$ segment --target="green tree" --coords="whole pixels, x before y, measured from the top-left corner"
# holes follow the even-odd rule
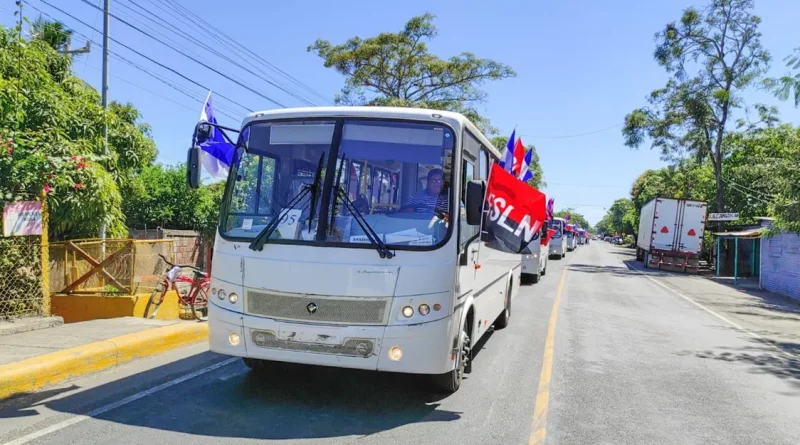
[[[526,147],[527,150],[533,150],[530,168],[530,171],[533,175],[531,179],[527,181],[527,184],[537,189],[540,189],[546,186],[546,182],[543,179],[543,172],[541,167],[540,160],[536,147],[532,144],[528,144]],[[490,139],[494,147],[502,152],[508,142],[508,137],[504,136],[496,136]]]
[[[564,218],[568,215],[570,217],[569,222],[571,224],[577,224],[581,228],[587,228],[591,226],[583,215],[577,212],[572,208],[567,208],[561,210],[554,213],[554,216]]]
[[[633,216],[635,212],[634,204],[632,200],[627,198],[621,198],[616,200],[608,210],[606,214],[597,225],[597,230],[601,232],[615,234],[635,234],[638,228],[634,226]]]
[[[35,40],[39,40],[44,42],[53,49],[58,50],[62,49],[69,41],[73,31],[69,29],[61,21],[52,21],[44,19],[41,16],[31,24],[30,29],[31,38]]]
[[[623,130],[626,146],[637,148],[650,138],[653,148],[658,148],[666,158],[682,157],[686,153],[692,154],[699,161],[710,159],[715,173],[715,206],[718,211],[725,211],[723,163],[725,157],[724,142],[733,111],[745,106],[740,96],[741,92],[752,86],[769,67],[770,55],[762,47],[758,30],[761,19],[752,13],[753,0],[713,0],[702,12],[692,8],[685,9],[680,23],[670,23],[656,36],[657,46],[654,55],[656,60],[672,77],[664,88],[653,91],[648,98],[650,106],[636,110],[626,116]]]
[[[787,56],[784,60],[788,69],[790,69],[790,73],[778,78],[766,78],[764,83],[767,88],[772,90],[777,97],[782,100],[793,100],[795,107],[800,106],[800,48],[796,48],[791,55]]]
[[[0,28],[0,134],[5,141],[9,141],[4,160],[0,161],[0,200],[11,201],[34,198],[42,191],[47,193],[50,206],[50,233],[55,238],[95,237],[103,223],[107,226],[109,236],[125,236],[121,189],[127,186],[129,178],[155,158],[155,145],[147,132],[147,127],[137,123],[138,113],[129,105],[112,104],[108,113],[103,112],[98,92],[71,73],[72,57],[59,53],[43,40],[24,41],[12,30]],[[109,157],[103,156],[103,125],[107,120],[109,125]]]
[[[384,33],[368,38],[353,37],[343,44],[335,45],[326,40],[318,40],[307,49],[323,59],[325,67],[333,68],[346,77],[344,89],[336,98],[337,104],[413,107],[448,110],[462,113],[489,135],[496,132],[486,119],[479,114],[475,105],[485,100],[487,94],[479,88],[485,81],[505,79],[517,75],[510,67],[495,61],[479,58],[468,52],[444,60],[430,53],[427,43],[438,35],[432,13],[411,18],[402,31],[395,33]]]
[[[195,230],[202,233],[212,240],[217,226],[221,199],[224,187],[222,182],[202,186],[197,189],[189,189],[186,184],[186,173],[184,165],[174,166],[153,165],[145,168],[135,177],[123,206],[127,226],[136,229],[161,227],[165,228]]]

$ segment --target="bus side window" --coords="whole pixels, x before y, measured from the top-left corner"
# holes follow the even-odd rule
[[[489,158],[489,153],[482,147],[479,158],[479,177],[476,179],[486,180],[488,179],[489,163],[490,163]]]
[[[465,195],[468,181],[475,179],[475,168],[473,164],[466,160],[462,160],[462,172],[461,191],[460,202],[458,203],[459,213],[460,237],[460,249],[474,236],[478,233],[479,227],[468,225],[466,219],[466,209],[462,206],[466,200]]]

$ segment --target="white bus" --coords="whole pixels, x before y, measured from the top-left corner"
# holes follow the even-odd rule
[[[538,283],[541,276],[545,275],[549,256],[549,252],[542,252],[541,242],[547,231],[547,225],[545,224],[537,237],[529,245],[529,249],[522,257],[522,264],[521,283],[524,284]]]
[[[493,326],[501,329],[508,324],[520,280],[521,256],[489,249],[479,231],[488,168],[501,154],[469,120],[457,113],[419,109],[368,107],[324,107],[254,112],[243,121],[222,204],[211,269],[212,294],[208,317],[210,349],[216,353],[241,357],[252,370],[265,370],[271,361],[429,375],[439,388],[451,392],[458,390],[464,374],[471,371],[472,346]],[[189,150],[188,180],[192,187],[199,183],[198,147]]]
[[[567,238],[565,235],[566,220],[559,217],[555,217],[549,221],[549,228],[555,230],[555,233],[549,243],[549,254],[551,257],[564,258],[567,251]]]

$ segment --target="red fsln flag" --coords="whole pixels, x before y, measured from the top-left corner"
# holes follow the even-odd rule
[[[516,178],[497,165],[493,164],[486,194],[486,202],[488,213],[485,223],[485,230],[488,234],[490,247],[512,253],[522,253],[529,243],[537,237],[546,219],[545,195],[539,191]]]
[[[556,232],[556,230],[548,228],[546,237],[542,240],[542,246],[546,246],[549,245],[549,242],[553,236]]]

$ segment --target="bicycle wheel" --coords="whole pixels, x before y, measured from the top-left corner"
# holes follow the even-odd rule
[[[164,299],[167,289],[167,288],[163,282],[158,284],[151,294],[148,302],[146,306],[144,314],[144,318],[150,319],[154,319]]]
[[[206,321],[208,317],[208,310],[210,287],[210,282],[207,281],[200,284],[191,302],[191,306],[194,317],[198,320],[202,321]]]

